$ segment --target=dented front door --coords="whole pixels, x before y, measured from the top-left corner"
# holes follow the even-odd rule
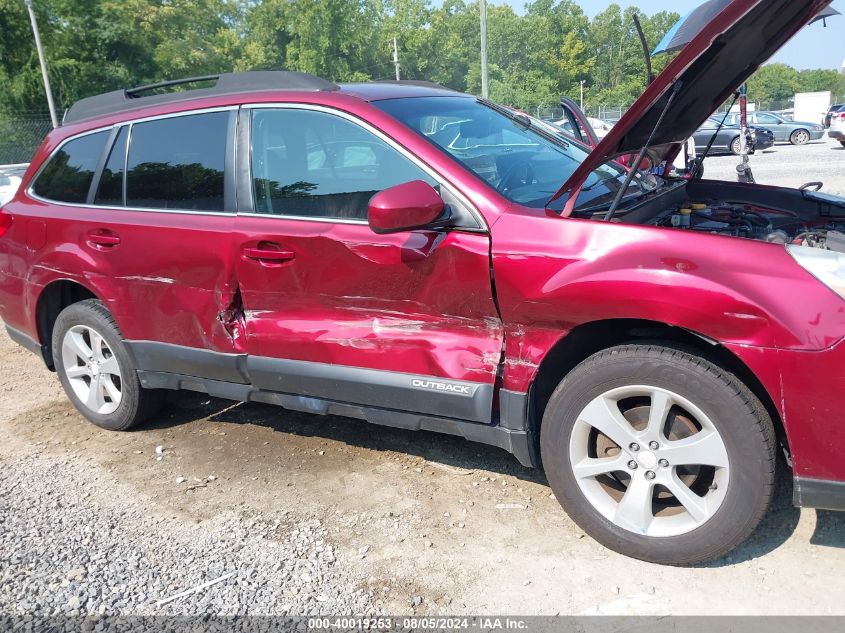
[[[296,117],[264,114],[252,120],[254,211],[237,217],[238,270],[250,378],[258,388],[345,402],[483,422],[491,420],[493,389],[502,350],[502,329],[492,294],[488,235],[483,232],[407,232],[391,235],[375,235],[366,223],[366,205],[372,193],[397,183],[422,177],[436,185],[432,177],[371,131],[323,112]],[[312,140],[306,132],[312,124],[320,132]]]
[[[417,232],[378,237],[363,224],[337,224],[277,218],[239,216],[242,251],[238,275],[243,303],[247,351],[250,356],[250,374],[257,387],[341,400],[357,397],[361,404],[370,404],[383,384],[395,382],[377,372],[397,372],[408,376],[404,384],[395,385],[395,408],[404,409],[402,392],[432,393],[432,397],[469,395],[466,390],[481,391],[490,399],[502,348],[502,328],[492,299],[487,236],[455,232],[444,234]],[[267,362],[261,371],[253,357],[269,357],[349,368],[377,370],[373,373],[350,371],[327,380],[346,384],[342,390],[289,388],[284,371]],[[451,411],[463,411],[463,416],[489,422],[491,401],[470,403],[462,400],[458,405],[425,412],[446,415]],[[300,373],[310,368],[287,365],[291,372]],[[275,260],[273,252],[286,253]]]

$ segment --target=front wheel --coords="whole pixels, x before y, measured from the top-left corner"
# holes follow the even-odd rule
[[[737,156],[741,155],[741,141],[739,136],[732,141],[730,148],[732,153]]]
[[[810,140],[810,133],[806,130],[796,130],[791,134],[790,139],[790,143],[794,145],[803,145],[807,144]]]
[[[845,146],[845,141],[840,141],[840,143],[844,148]]]
[[[89,421],[104,429],[122,431],[146,419],[158,411],[164,399],[162,391],[142,389],[133,363],[123,343],[121,335],[111,315],[102,303],[96,300],[86,300],[71,305],[60,313],[54,326],[52,346],[54,364],[64,390],[73,404]]]
[[[775,436],[771,420],[758,400],[736,377],[711,363],[677,348],[626,344],[597,353],[570,372],[554,392],[546,408],[541,427],[541,455],[552,490],[572,519],[586,532],[607,547],[625,555],[660,564],[685,565],[701,563],[725,555],[747,539],[768,509],[774,486],[775,462]]]

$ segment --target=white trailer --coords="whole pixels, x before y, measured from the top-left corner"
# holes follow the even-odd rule
[[[794,116],[794,121],[821,123],[831,104],[831,91],[825,91],[823,92],[799,93],[795,95]]]

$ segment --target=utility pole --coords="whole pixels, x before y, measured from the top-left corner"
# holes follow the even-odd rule
[[[581,79],[583,80],[580,80],[580,107],[583,112],[584,106],[584,88],[585,80]]]
[[[393,39],[393,61],[395,68],[395,72],[396,80],[400,82],[400,67],[398,54],[397,41],[396,36]]]
[[[34,9],[33,11],[32,0],[24,0],[26,6],[30,17],[33,33],[38,54],[48,106],[50,114],[52,125],[54,129],[58,127],[58,123],[50,85],[46,61],[41,41]]]
[[[487,53],[487,4],[486,0],[479,0],[480,8],[480,27],[481,49],[481,88],[482,98],[489,98],[488,66]]]

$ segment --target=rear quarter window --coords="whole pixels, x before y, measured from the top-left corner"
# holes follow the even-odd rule
[[[87,198],[92,181],[109,135],[109,131],[102,131],[73,139],[64,144],[48,161],[36,179],[31,190],[40,197],[54,201],[70,203],[85,203]]]

